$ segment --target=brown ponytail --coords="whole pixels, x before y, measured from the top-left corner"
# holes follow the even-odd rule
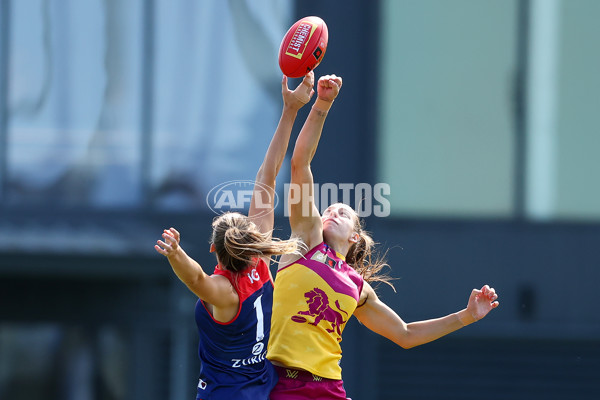
[[[382,255],[378,255],[374,254],[374,246],[376,244],[370,235],[364,228],[364,222],[355,213],[355,229],[359,236],[358,241],[350,247],[346,257],[346,262],[354,268],[363,278],[366,282],[383,282],[395,289],[391,281],[393,278],[382,272],[382,268],[389,267],[385,259],[387,252]]]
[[[240,272],[253,262],[255,258],[269,257],[277,255],[296,253],[300,255],[299,249],[301,245],[298,239],[282,240],[271,238],[271,232],[262,233],[249,218],[239,213],[227,212],[215,218],[213,222],[213,229],[212,242],[215,246],[219,263],[223,268],[235,272]]]

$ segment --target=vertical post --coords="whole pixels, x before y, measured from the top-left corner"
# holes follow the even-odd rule
[[[364,79],[359,79],[360,92],[364,94],[362,104],[366,105],[365,116],[360,121],[361,126],[360,130],[362,149],[364,155],[362,168],[357,171],[362,174],[357,182],[369,182],[373,184],[377,183],[379,178],[377,148],[378,141],[381,140],[380,135],[378,116],[379,102],[381,98],[379,90],[373,90],[373,87],[382,88],[379,47],[373,44],[380,43],[381,30],[381,10],[382,6],[380,0],[370,0],[367,4],[361,5],[364,21],[368,28],[362,33],[369,34],[362,43],[360,48],[361,58],[361,69]],[[375,82],[365,77],[376,77]]]
[[[523,220],[526,216],[525,209],[526,193],[525,178],[526,171],[527,149],[526,143],[527,133],[527,78],[529,58],[529,22],[530,0],[519,0],[517,10],[517,29],[516,58],[517,70],[514,83],[514,108],[513,112],[515,140],[515,159],[513,177],[514,175],[513,213],[514,217],[519,220]]]
[[[10,50],[10,20],[11,0],[2,0],[0,3],[0,204],[2,204],[6,198],[8,163],[8,103],[8,77]]]
[[[140,139],[141,161],[141,169],[140,173],[143,201],[143,206],[150,209],[153,205],[153,197],[151,193],[151,179],[153,124],[154,86],[154,46],[155,40],[154,36],[155,0],[145,0],[143,4],[142,38],[143,42],[141,80],[142,78],[141,93],[141,135]]]
[[[525,183],[526,199],[526,212],[528,217],[538,220],[548,220],[556,213],[557,181],[557,128],[558,72],[559,62],[558,58],[561,0],[531,0],[530,19],[529,51],[530,56],[527,71],[527,150],[526,179]]]

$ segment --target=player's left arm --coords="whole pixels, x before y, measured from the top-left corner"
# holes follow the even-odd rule
[[[358,320],[371,330],[387,338],[402,347],[407,349],[430,342],[457,330],[486,316],[491,310],[499,305],[497,300],[498,296],[493,288],[486,285],[480,289],[473,289],[466,308],[455,313],[439,318],[409,323],[404,322],[392,309],[380,300],[371,286],[365,282],[358,307],[354,313]]]

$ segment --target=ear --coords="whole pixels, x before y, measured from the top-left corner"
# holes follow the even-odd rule
[[[216,252],[216,247],[214,243],[211,243],[210,248],[210,253],[212,253]]]
[[[350,238],[350,242],[357,243],[360,237],[360,236],[357,232],[353,232],[353,233]]]

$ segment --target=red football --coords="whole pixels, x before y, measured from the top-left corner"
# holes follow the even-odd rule
[[[302,77],[319,65],[323,58],[327,47],[328,39],[328,31],[327,26],[321,18],[314,16],[309,16],[299,20],[293,24],[284,37],[281,43],[279,53],[279,65],[283,73],[287,76],[293,78],[297,78]]]

